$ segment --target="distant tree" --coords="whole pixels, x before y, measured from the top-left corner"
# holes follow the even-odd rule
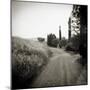
[[[61,39],[61,26],[59,26],[59,42]]]
[[[47,45],[54,47],[57,47],[58,41],[58,40],[55,35],[56,34],[52,34],[52,33],[48,35],[47,36]]]
[[[62,40],[61,31],[61,26],[59,26],[59,46],[61,49],[61,38]]]
[[[45,40],[45,38],[39,37],[37,38],[39,42],[44,42]]]
[[[51,45],[51,46],[56,47],[57,47],[57,46],[59,42],[60,41],[56,38],[52,40]]]
[[[71,30],[68,30],[69,41],[71,38]]]
[[[68,23],[68,39],[70,42],[71,36],[71,18],[70,16]]]

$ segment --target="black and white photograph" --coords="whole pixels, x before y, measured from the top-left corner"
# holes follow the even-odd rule
[[[88,83],[88,67],[87,69],[88,63],[88,52],[87,48],[88,48],[87,42],[88,38],[87,39],[88,33],[88,5],[73,4],[59,3],[44,2],[34,1],[16,0],[12,0],[11,5],[11,85],[12,89],[25,89],[36,88],[55,87],[72,86],[87,85]]]

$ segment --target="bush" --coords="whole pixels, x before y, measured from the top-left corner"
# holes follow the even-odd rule
[[[71,42],[69,43],[65,46],[66,51],[74,51],[73,45]]]
[[[58,42],[59,42],[55,35],[56,34],[49,34],[47,37],[47,45],[54,47],[57,47]]]
[[[46,40],[44,38],[40,37],[37,38],[39,42],[44,42]]]
[[[67,39],[64,38],[64,37],[60,40],[59,45],[59,47],[65,47],[67,44]]]
[[[80,34],[76,34],[78,35],[74,35],[71,39],[71,41],[76,51],[79,51],[80,41]]]
[[[69,42],[68,42],[66,46],[66,50],[70,51],[79,52],[80,42],[80,34],[76,34],[78,35],[73,35],[73,38],[72,36]]]

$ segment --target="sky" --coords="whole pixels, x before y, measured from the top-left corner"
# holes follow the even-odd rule
[[[16,36],[24,38],[35,38],[40,37],[47,38],[47,34],[48,34],[52,33],[56,35],[56,37],[59,37],[59,26],[61,26],[61,29],[62,37],[68,38],[68,21],[71,14],[72,9],[73,5],[61,4],[44,3],[30,2],[23,2],[13,1],[12,4],[12,36]]]

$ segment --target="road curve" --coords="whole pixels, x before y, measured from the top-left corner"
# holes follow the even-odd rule
[[[87,70],[83,69],[82,65],[76,62],[77,59],[81,57],[77,54],[72,54],[68,53],[61,49],[57,49],[51,48],[52,53],[53,51],[53,56],[51,57],[49,62],[44,69],[40,74],[39,76],[35,78],[35,79],[30,86],[31,87],[43,87],[58,86],[62,86],[71,85],[75,85],[86,84],[87,83],[86,78],[86,71]]]

